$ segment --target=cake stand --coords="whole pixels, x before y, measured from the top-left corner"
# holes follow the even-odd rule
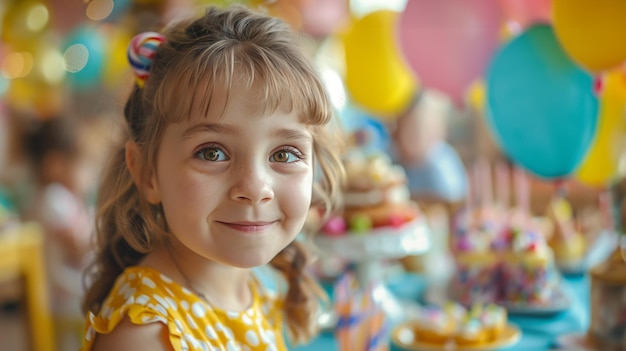
[[[322,234],[316,235],[314,241],[321,255],[329,257],[338,257],[354,263],[357,279],[361,287],[373,286],[373,295],[374,301],[380,304],[393,324],[407,320],[420,307],[413,301],[400,301],[383,285],[383,261],[391,259],[398,259],[406,256],[423,254],[427,252],[430,247],[430,230],[424,216],[417,218],[398,227],[386,227],[376,228],[364,233],[347,232],[344,236],[330,236]]]

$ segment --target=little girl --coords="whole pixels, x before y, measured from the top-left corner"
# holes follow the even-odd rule
[[[128,54],[138,79],[124,109],[129,135],[112,160],[99,191],[97,218],[98,254],[84,307],[88,314],[83,350],[286,350],[283,325],[292,342],[302,342],[315,335],[316,311],[322,291],[307,273],[308,259],[304,247],[294,241],[312,204],[330,211],[336,202],[343,172],[328,126],[333,111],[321,82],[297,44],[297,38],[282,21],[249,11],[241,6],[224,9],[209,8],[202,17],[173,24],[162,33],[143,33],[133,39]],[[289,286],[281,299],[269,294],[254,276],[251,268],[268,263],[283,274]]]

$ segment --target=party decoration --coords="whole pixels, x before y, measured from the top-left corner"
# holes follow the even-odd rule
[[[626,0],[605,0],[599,1],[577,0],[553,0],[553,23],[557,38],[565,50],[573,60],[590,71],[596,72],[614,68],[626,61],[626,47],[622,41],[626,28]]]
[[[598,127],[598,131],[590,151],[581,165],[576,172],[576,178],[587,185],[596,186],[605,186],[618,174],[618,165],[621,154],[624,150],[624,140],[626,136],[626,75],[618,71],[614,71],[607,74],[603,80],[600,101],[600,107]]]
[[[499,34],[503,19],[501,10],[494,0],[410,0],[400,18],[398,32],[402,51],[424,87],[428,87],[447,93],[455,104],[461,105],[466,90],[474,80],[481,77],[489,61],[499,44]]]
[[[95,86],[101,80],[107,58],[106,45],[106,39],[99,28],[89,25],[81,25],[71,32],[66,41],[63,47],[63,53],[65,61],[65,66],[68,73],[68,81],[74,88],[89,88]]]
[[[390,10],[380,10],[368,14],[362,18],[354,19],[350,27],[342,36],[345,54],[346,88],[353,100],[370,112],[382,118],[393,118],[407,109],[415,96],[418,88],[417,80],[410,68],[404,60],[396,41],[396,34],[395,30],[399,14]]]
[[[550,23],[552,20],[551,8],[552,0],[498,0],[499,3],[502,8],[506,21],[512,21],[521,28],[524,29],[532,25],[542,23]]]
[[[582,161],[592,142],[596,129],[598,110],[598,100],[593,91],[594,80],[592,76],[574,63],[565,53],[559,44],[550,25],[535,25],[513,39],[498,51],[488,68],[486,76],[487,92],[487,119],[497,141],[504,152],[516,162],[536,175],[545,178],[558,178],[570,175]]]

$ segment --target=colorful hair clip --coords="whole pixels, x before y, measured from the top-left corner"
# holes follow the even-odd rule
[[[165,40],[164,36],[155,32],[144,32],[135,36],[130,43],[127,53],[128,59],[136,78],[137,85],[141,88],[144,86],[144,83],[148,77],[158,46]]]

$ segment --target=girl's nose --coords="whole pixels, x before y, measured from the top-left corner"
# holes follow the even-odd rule
[[[255,204],[266,202],[270,200],[274,197],[274,192],[273,190],[269,172],[265,167],[258,165],[246,167],[240,167],[232,176],[234,182],[229,192],[231,199],[238,201],[246,201]]]

